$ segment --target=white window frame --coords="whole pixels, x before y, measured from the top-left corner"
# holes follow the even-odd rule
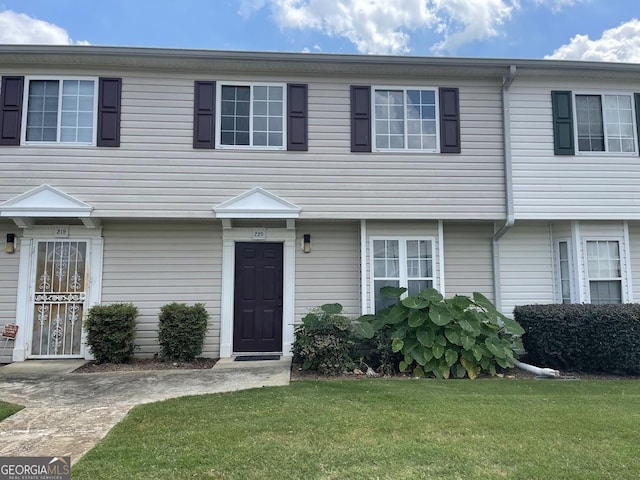
[[[436,236],[371,236],[369,239],[370,298],[370,311],[375,312],[375,300],[376,296],[375,279],[384,279],[375,275],[374,241],[398,241],[399,265],[399,286],[407,288],[409,279],[407,269],[407,241],[427,241],[431,243],[432,261],[432,277],[411,278],[411,280],[431,280],[433,288],[438,289],[438,261],[440,253],[437,249]],[[402,295],[402,299],[408,295],[408,291]]]
[[[26,76],[24,84],[21,129],[21,145],[30,146],[60,146],[64,147],[83,146],[95,146],[97,143],[97,128],[98,106],[99,81],[98,77],[69,76]],[[51,141],[26,141],[27,129],[27,121],[29,102],[29,88],[31,81],[56,81],[60,82],[59,93],[57,128],[57,138],[60,138],[61,120],[61,109],[62,103],[61,94],[63,81],[92,81],[94,84],[94,100],[93,109],[92,140],[89,142],[73,142]]]
[[[399,86],[379,85],[377,86],[372,86],[371,97],[371,121],[373,152],[394,153],[417,153],[421,154],[428,153],[440,153],[440,137],[439,88],[435,87],[422,85],[418,86]],[[433,91],[435,98],[435,138],[436,144],[435,149],[412,149],[408,148],[408,135],[406,107],[407,90]],[[376,91],[402,91],[403,93],[405,115],[404,116],[404,141],[405,147],[400,149],[396,148],[382,148],[377,146],[376,123],[377,119],[375,109],[376,103],[375,101]]]
[[[281,151],[287,149],[288,108],[287,104],[288,96],[287,84],[282,82],[253,82],[231,81],[216,81],[216,88],[215,149],[242,150],[270,150]],[[253,108],[253,91],[254,87],[281,87],[283,94],[283,109],[282,113],[283,131],[282,146],[255,146],[251,144],[253,141],[253,123],[254,119]],[[249,135],[250,145],[234,145],[222,144],[221,140],[222,94],[222,89],[224,86],[245,87],[250,87]]]
[[[628,303],[626,291],[627,274],[626,269],[626,247],[623,237],[611,236],[612,237],[583,237],[582,241],[585,288],[585,292],[587,303],[592,303],[591,294],[590,281],[619,281],[621,289],[621,303]],[[620,277],[614,278],[597,278],[591,277],[589,270],[588,257],[588,250],[587,246],[588,242],[614,242],[618,242],[620,269]]]
[[[571,238],[567,237],[563,237],[561,238],[557,238],[554,243],[555,247],[556,271],[557,293],[556,291],[557,302],[561,304],[563,303],[562,283],[562,277],[560,253],[560,244],[564,242],[567,244],[568,263],[569,277],[568,275],[569,287],[569,297],[570,303],[576,303],[575,287],[574,282],[575,274],[573,256],[573,248]]]
[[[630,156],[638,156],[638,142],[634,93],[626,91],[573,91],[573,105],[574,133],[573,131],[574,138],[575,152],[580,155],[603,155]],[[604,116],[604,97],[609,95],[622,96],[628,96],[631,102],[632,116],[632,137],[634,144],[634,152],[613,152],[608,150],[608,138],[606,122]],[[579,149],[578,136],[578,125],[576,96],[598,96],[601,98],[603,131],[604,135],[604,151],[583,151]]]

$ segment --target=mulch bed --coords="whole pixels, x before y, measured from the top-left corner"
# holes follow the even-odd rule
[[[93,373],[106,372],[129,371],[166,370],[206,369],[211,369],[217,361],[217,359],[205,358],[198,358],[191,362],[173,362],[167,361],[157,358],[147,358],[143,359],[134,359],[130,362],[122,364],[105,363],[99,364],[91,361],[76,370],[72,373]]]

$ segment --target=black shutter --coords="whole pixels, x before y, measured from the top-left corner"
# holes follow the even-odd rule
[[[120,147],[120,127],[122,78],[104,78],[99,78],[97,137],[97,146],[102,147]]]
[[[4,76],[1,81],[0,112],[0,145],[7,146],[15,146],[20,145],[21,122],[24,84],[24,77],[14,77]]]
[[[308,88],[306,84],[287,84],[287,91],[288,120],[287,129],[287,150],[298,151],[308,151]]]
[[[194,113],[193,136],[193,148],[200,149],[215,149],[215,119],[216,85],[216,81],[196,81],[194,85]]]
[[[351,152],[371,152],[372,148],[371,135],[371,88],[368,86],[351,86]]]
[[[553,126],[554,142],[554,151],[555,155],[575,155],[573,123],[572,91],[551,91],[552,101]]]
[[[460,124],[459,99],[459,92],[458,88],[439,88],[439,95],[440,125],[440,149],[441,153],[461,153]]]
[[[640,155],[640,93],[634,93],[635,106],[636,124],[637,132],[636,145]]]

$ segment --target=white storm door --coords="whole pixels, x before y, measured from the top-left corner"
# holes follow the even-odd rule
[[[87,241],[38,241],[34,245],[34,267],[33,314],[32,333],[29,357],[34,358],[84,358],[84,348],[82,334],[83,315],[87,306],[88,290],[88,260],[89,246]]]

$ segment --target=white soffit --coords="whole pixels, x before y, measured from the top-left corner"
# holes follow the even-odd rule
[[[29,218],[38,217],[74,217],[78,218],[89,217],[93,209],[91,205],[85,203],[49,185],[44,184],[6,201],[0,204],[0,216],[5,217],[25,217]]]
[[[218,218],[262,218],[285,219],[289,218],[294,219],[299,217],[300,207],[278,196],[259,187],[256,187],[212,208]]]

